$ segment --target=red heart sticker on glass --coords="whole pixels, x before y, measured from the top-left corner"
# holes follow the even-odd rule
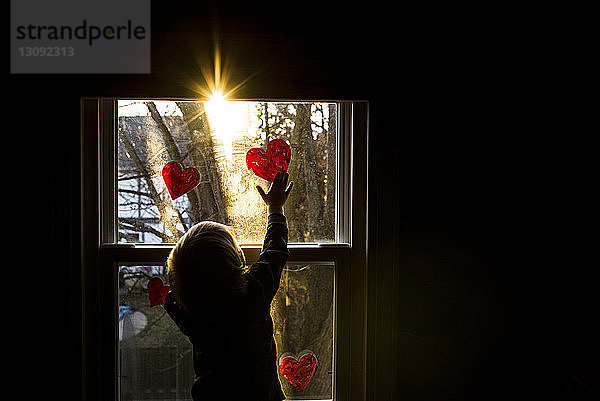
[[[173,200],[181,196],[190,191],[200,183],[200,174],[195,168],[191,167],[183,169],[181,165],[175,161],[171,161],[163,167],[162,172],[163,179]]]
[[[159,277],[154,277],[149,280],[147,287],[150,303],[151,306],[161,305],[164,304],[166,295],[167,295],[170,289],[170,286],[165,286],[162,281]]]
[[[269,142],[266,152],[261,148],[253,148],[248,151],[246,155],[246,160],[247,168],[253,172],[256,175],[270,182],[272,182],[277,172],[286,171],[289,165],[291,157],[291,150],[289,145],[282,139],[274,139]]]
[[[303,391],[315,375],[318,365],[318,361],[315,355],[310,351],[305,351],[298,359],[291,355],[285,354],[281,356],[279,363],[279,368],[283,377],[291,383],[294,387],[300,391]]]

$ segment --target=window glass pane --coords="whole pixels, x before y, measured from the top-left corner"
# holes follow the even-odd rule
[[[274,335],[277,347],[278,360],[290,354],[299,359],[304,352],[309,351],[316,356],[318,367],[313,377],[301,392],[279,373],[279,379],[287,399],[300,399],[317,400],[333,398],[333,314],[334,264],[312,263],[300,265],[288,264],[282,275],[279,289],[271,306],[271,313],[274,325]]]
[[[290,145],[292,154],[288,171],[295,186],[286,205],[286,210],[290,231],[289,242],[334,242],[336,237],[335,213],[336,141],[338,123],[336,103],[295,103],[212,101],[207,102],[174,101],[118,100],[117,190],[118,194],[118,242],[173,243],[192,225],[203,220],[217,221],[231,226],[240,244],[261,243],[264,237],[266,209],[255,187],[260,184],[266,191],[270,183],[254,174],[246,167],[246,152],[252,148],[265,148],[272,139],[283,139]],[[200,177],[199,186],[172,201],[161,174],[163,166],[170,161],[177,161],[186,169],[192,167],[198,170]]]
[[[118,278],[119,308],[118,314],[119,324],[119,346],[118,351],[120,400],[191,400],[190,389],[194,379],[192,347],[187,337],[182,334],[163,307],[157,306],[151,307],[146,289],[148,281],[152,276],[159,276],[167,286],[168,278],[164,266],[120,266]]]
[[[149,278],[159,276],[168,285],[166,270],[161,266],[120,266],[118,278],[119,282],[119,371],[121,400],[191,400],[190,391],[194,376],[191,344],[160,306],[151,307],[146,289]],[[287,399],[332,399],[333,359],[333,298],[334,264],[313,263],[306,265],[287,264],[282,276],[279,289],[271,306],[278,360],[285,357],[298,358],[307,351],[315,355],[318,365],[316,371],[304,389],[300,391],[279,372],[279,379]]]

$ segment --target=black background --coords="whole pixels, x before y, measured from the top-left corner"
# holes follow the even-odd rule
[[[254,3],[243,6],[215,6],[204,3],[152,2],[152,71],[151,75],[9,75],[10,96],[4,114],[11,123],[4,134],[12,143],[6,150],[7,161],[4,194],[6,214],[24,231],[9,236],[18,246],[5,249],[11,257],[5,280],[14,293],[7,304],[9,334],[22,342],[12,367],[27,383],[22,392],[40,392],[42,399],[81,398],[81,374],[79,102],[82,96],[194,97],[183,82],[201,75],[196,59],[211,57],[213,38],[219,38],[223,58],[232,62],[232,83],[252,75],[237,97],[361,99],[370,101],[369,235],[367,393],[370,400],[551,400],[557,396],[598,341],[596,283],[593,279],[596,222],[591,195],[593,151],[587,137],[593,133],[582,124],[592,109],[569,89],[579,85],[577,72],[562,68],[575,62],[569,46],[545,24],[538,10],[483,8],[479,6],[431,6],[328,4],[324,2]]]

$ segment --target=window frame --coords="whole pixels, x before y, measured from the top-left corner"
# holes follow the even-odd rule
[[[81,99],[81,161],[82,325],[82,376],[83,400],[119,401],[118,370],[118,293],[117,276],[119,264],[162,264],[174,244],[141,244],[115,243],[117,192],[116,188],[117,98],[86,97]],[[368,101],[330,101],[338,104],[337,166],[336,189],[336,242],[321,244],[290,243],[289,263],[307,263],[330,262],[335,263],[334,294],[333,400],[365,401],[366,365],[366,311],[367,211],[368,123]],[[249,264],[257,259],[262,245],[241,245]],[[319,102],[323,100],[294,99],[286,101],[300,102],[304,101]],[[195,99],[154,98],[152,100],[199,100]],[[283,101],[262,99],[248,99],[248,101]]]

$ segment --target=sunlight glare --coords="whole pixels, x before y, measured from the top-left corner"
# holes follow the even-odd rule
[[[212,133],[216,139],[222,143],[223,148],[223,152],[227,160],[231,162],[233,155],[233,140],[240,136],[242,128],[245,122],[244,119],[247,118],[244,112],[243,102],[227,101],[224,95],[219,92],[215,92],[206,103],[205,107],[208,117]]]
[[[220,92],[216,92],[212,94],[209,99],[210,102],[214,102],[214,104],[219,104],[223,102],[225,102],[225,96]]]

